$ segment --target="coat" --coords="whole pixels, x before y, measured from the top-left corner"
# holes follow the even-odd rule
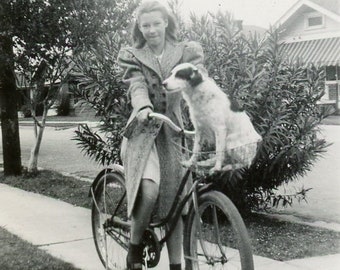
[[[172,69],[180,63],[189,62],[203,69],[203,51],[201,46],[195,42],[184,42],[178,43],[166,41],[163,57],[160,64],[147,45],[141,48],[128,47],[121,49],[118,55],[118,63],[124,71],[123,81],[128,84],[128,94],[133,109],[129,119],[127,125],[133,120],[138,112],[145,107],[149,106],[156,112],[161,113],[167,116],[175,123],[179,126],[183,127],[181,108],[181,103],[182,97],[180,92],[168,94],[162,85],[163,80],[169,76]],[[180,150],[175,145],[181,145],[181,140],[180,135],[176,133],[165,124],[155,121],[152,124],[134,129],[129,138],[124,138],[121,149],[121,154],[124,168],[127,193],[128,211],[128,216],[130,216],[135,202],[146,162],[155,141],[159,157],[161,181],[160,182],[158,204],[158,216],[161,218],[165,217],[171,206],[183,175],[184,171],[180,163],[181,155]]]

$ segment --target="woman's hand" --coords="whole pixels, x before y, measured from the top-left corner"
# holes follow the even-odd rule
[[[138,112],[138,115],[137,113],[136,117],[139,123],[146,125],[150,124],[149,123],[150,117],[149,119],[149,114],[153,112],[153,110],[149,107],[147,107]]]

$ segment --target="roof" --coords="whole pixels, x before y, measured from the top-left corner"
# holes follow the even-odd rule
[[[286,55],[287,59],[293,62],[297,62],[298,61],[303,63],[308,64],[312,63],[320,65],[340,65],[340,37],[334,37],[332,38],[320,39],[304,41],[300,42],[288,43],[282,45],[282,51],[284,55]]]
[[[340,14],[340,1],[338,0],[310,0],[310,1],[315,3],[316,4],[329,10],[329,11],[333,11],[333,12],[338,14],[339,16]]]
[[[278,19],[278,20],[274,25],[274,27],[278,27],[288,21],[298,10],[304,6],[310,7],[311,8],[338,22],[340,22],[340,0],[300,0],[295,3],[282,17]]]

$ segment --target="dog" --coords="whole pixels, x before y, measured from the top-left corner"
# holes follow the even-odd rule
[[[229,98],[218,86],[213,79],[209,77],[202,72],[195,66],[189,63],[183,63],[175,67],[171,72],[169,77],[163,81],[163,85],[169,94],[180,91],[189,108],[190,118],[195,129],[195,135],[193,149],[193,153],[189,160],[182,164],[188,167],[197,164],[202,140],[206,139],[211,142],[215,142],[216,159],[211,172],[220,171],[223,167],[225,159],[225,153],[235,161],[241,167],[245,167],[250,166],[257,152],[257,145],[262,139],[260,135],[255,130],[248,115],[243,111],[237,111],[232,109],[232,104]]]

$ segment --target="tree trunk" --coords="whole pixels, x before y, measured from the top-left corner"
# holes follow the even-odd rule
[[[31,173],[36,173],[38,170],[38,158],[41,144],[44,130],[46,125],[46,120],[47,116],[48,108],[46,104],[44,104],[44,107],[42,119],[40,126],[38,126],[38,131],[36,134],[35,143],[32,149],[31,150],[30,158],[28,166],[28,172]],[[37,122],[35,122],[35,128],[37,128]]]
[[[16,88],[13,60],[13,53],[12,40],[8,37],[0,36],[0,53],[4,56],[7,61],[1,60],[0,63],[0,97],[1,119],[2,141],[3,150],[4,172],[5,176],[12,175],[21,175],[21,154],[19,133],[18,116],[17,106],[18,98],[18,92]]]

